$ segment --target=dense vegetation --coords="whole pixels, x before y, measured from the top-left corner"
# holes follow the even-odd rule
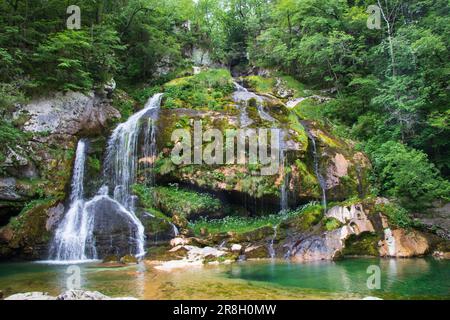
[[[85,91],[98,88],[114,78],[122,89],[155,85],[180,76],[192,63],[192,48],[207,50],[212,61],[235,72],[264,69],[286,75],[285,79],[296,84],[301,83],[314,90],[331,89],[334,98],[315,111],[316,117],[331,119],[339,133],[360,142],[360,146],[371,158],[374,168],[372,179],[375,193],[399,199],[404,206],[411,208],[430,205],[434,199],[449,199],[450,151],[449,139],[450,11],[447,0],[377,1],[383,11],[380,30],[367,28],[367,7],[377,2],[372,0],[230,0],[226,1],[214,0],[80,0],[73,2],[81,8],[81,30],[66,30],[67,3],[59,0],[2,0],[0,4],[0,112],[3,118],[0,123],[0,144],[3,148],[12,141],[20,145],[25,138],[11,118],[14,103],[22,102],[33,95],[39,95],[51,90],[70,90]],[[220,88],[212,92],[196,90],[196,84],[206,79],[186,79],[181,92],[179,85],[166,88],[170,105],[175,106],[187,100],[194,107],[219,108],[215,103],[232,90],[225,74],[215,73],[211,86]],[[261,81],[253,83],[263,91],[273,84]]]

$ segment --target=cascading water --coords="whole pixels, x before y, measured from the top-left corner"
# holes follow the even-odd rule
[[[275,258],[276,254],[274,247],[274,242],[277,236],[277,233],[278,225],[277,225],[273,227],[274,232],[272,237],[269,243],[268,249],[270,258],[273,259]]]
[[[286,211],[289,209],[288,202],[288,195],[287,191],[288,187],[288,176],[286,172],[286,144],[284,140],[285,133],[282,131],[280,131],[280,167],[282,171],[282,176],[283,180],[281,184],[280,193],[281,194],[280,199],[280,208],[282,212]]]
[[[50,258],[56,260],[64,261],[83,260],[90,258],[96,258],[95,247],[91,237],[91,233],[93,222],[92,216],[86,214],[84,199],[84,190],[83,186],[86,157],[86,141],[80,140],[77,147],[72,179],[70,201],[70,206],[64,218],[58,227],[56,231],[50,251]]]
[[[139,257],[145,254],[144,248],[145,238],[143,225],[134,213],[134,201],[131,191],[131,186],[135,183],[139,152],[138,141],[141,128],[141,120],[146,116],[150,117],[147,123],[147,131],[144,136],[144,146],[141,154],[152,164],[156,154],[156,142],[155,123],[163,94],[156,94],[148,101],[143,109],[129,118],[126,122],[119,125],[112,134],[108,143],[104,177],[105,183],[99,190],[97,195],[89,201],[85,202],[83,198],[83,185],[86,154],[86,143],[80,139],[77,150],[72,183],[71,205],[56,232],[50,254],[50,259],[54,260],[65,261],[73,260],[80,261],[97,258],[97,252],[94,241],[94,227],[104,221],[96,214],[116,214],[115,218],[120,218],[121,223],[125,223],[130,233],[127,241],[130,245],[130,251]],[[108,195],[109,189],[113,191],[114,200]],[[113,242],[112,235],[108,241]]]
[[[250,94],[246,88],[236,82],[234,82],[234,87],[235,85],[236,90],[233,95],[233,100],[237,103],[241,103],[247,99],[245,97],[248,95],[246,94]],[[253,122],[248,115],[245,104],[244,105],[240,107],[240,126],[243,128],[248,126],[252,124]]]
[[[113,132],[108,142],[106,162],[107,173],[109,174],[110,183],[113,188],[114,198],[116,200],[129,210],[133,210],[134,206],[134,199],[131,194],[131,186],[135,183],[138,159],[138,140],[141,127],[140,122],[143,117],[147,115],[153,119],[156,119],[162,98],[162,94],[156,94],[148,101],[143,109],[129,118],[126,122],[119,125]],[[151,146],[148,150],[152,148],[157,149]]]
[[[314,164],[314,170],[320,186],[322,191],[322,204],[324,208],[325,213],[327,208],[326,187],[326,183],[321,173],[320,174],[319,161],[319,156],[317,152],[317,149],[316,142],[315,138],[307,128],[306,130],[307,134],[312,145],[313,156]]]
[[[148,162],[152,164],[156,154],[156,137],[154,124],[157,119],[163,93],[159,93],[150,98],[142,110],[130,117],[126,122],[119,125],[113,132],[108,143],[106,160],[105,164],[106,170],[113,193],[114,199],[124,207],[130,218],[137,228],[135,239],[137,243],[136,254],[138,256],[144,255],[144,248],[145,238],[143,225],[134,213],[134,197],[132,196],[131,187],[136,181],[137,166],[139,153],[138,140],[141,127],[141,119],[145,116],[149,117],[146,137],[144,137],[145,142],[144,151],[144,158],[149,158]]]

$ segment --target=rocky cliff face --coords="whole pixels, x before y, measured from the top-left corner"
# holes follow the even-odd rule
[[[137,183],[133,188],[137,198],[136,214],[145,226],[146,246],[151,258],[155,245],[168,244],[171,238],[177,238],[179,243],[203,247],[219,247],[225,251],[227,260],[275,257],[301,261],[331,260],[346,255],[364,255],[406,257],[427,254],[439,241],[416,230],[402,228],[389,220],[382,207],[384,201],[367,198],[370,162],[364,154],[356,150],[354,142],[340,137],[332,126],[313,116],[315,108],[319,108],[331,98],[291,86],[279,77],[273,80],[252,75],[241,80],[250,90],[237,84],[226,71],[211,70],[171,81],[163,86],[164,95],[157,123],[157,156],[150,159],[144,155],[138,160],[139,166]],[[108,128],[120,117],[120,113],[106,100],[94,94],[68,93],[40,99],[18,107],[14,114],[30,137],[25,143],[8,147],[0,172],[0,257],[17,257],[31,259],[45,258],[49,241],[67,209],[66,198],[73,165],[75,144],[80,137],[90,137],[86,185],[87,192],[99,190],[94,180],[100,171]],[[282,140],[283,163],[272,175],[260,175],[261,164],[173,164],[170,151],[181,142],[172,140],[174,129],[186,129],[192,135],[195,121],[201,121],[203,132],[208,129],[243,129],[250,130],[279,128],[283,133]],[[112,204],[105,201],[99,203],[97,222],[94,234],[100,259],[110,254],[120,256],[128,253],[127,248],[135,246],[124,235],[134,232]],[[235,230],[222,231],[209,225],[197,228],[195,221],[229,218],[246,218],[251,227],[237,225]],[[156,186],[149,183],[148,176],[154,177]],[[176,255],[190,251],[177,248]],[[138,144],[146,143],[142,133]]]

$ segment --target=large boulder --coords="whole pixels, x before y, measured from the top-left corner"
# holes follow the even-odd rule
[[[103,257],[110,255],[124,256],[130,253],[135,253],[138,239],[138,229],[136,225],[133,221],[132,213],[127,210],[116,201],[107,196],[97,196],[86,204],[85,208],[86,213],[93,216],[93,235],[98,257]]]
[[[78,135],[82,133],[97,133],[106,128],[109,121],[120,117],[120,113],[108,103],[91,92],[86,94],[78,92],[72,92],[62,93],[58,92],[51,96],[39,98],[25,105],[20,106],[16,112],[15,117],[27,116],[28,118],[24,125],[24,130],[36,133],[41,132],[45,132],[49,134],[68,135]]]

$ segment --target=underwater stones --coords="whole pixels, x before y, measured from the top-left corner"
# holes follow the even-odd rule
[[[384,239],[379,241],[379,250],[380,256],[385,257],[399,257],[404,258],[425,255],[429,250],[429,244],[427,239],[421,232],[414,230],[397,229],[387,233],[385,232],[386,235]]]
[[[126,297],[112,298],[105,295],[99,292],[95,291],[73,290],[69,290],[62,293],[56,297],[52,296],[45,292],[36,292],[20,293],[9,296],[4,300],[137,300],[136,298],[130,297]]]
[[[7,297],[3,300],[56,300],[56,297],[52,296],[45,292],[29,292],[25,293],[18,293]]]

